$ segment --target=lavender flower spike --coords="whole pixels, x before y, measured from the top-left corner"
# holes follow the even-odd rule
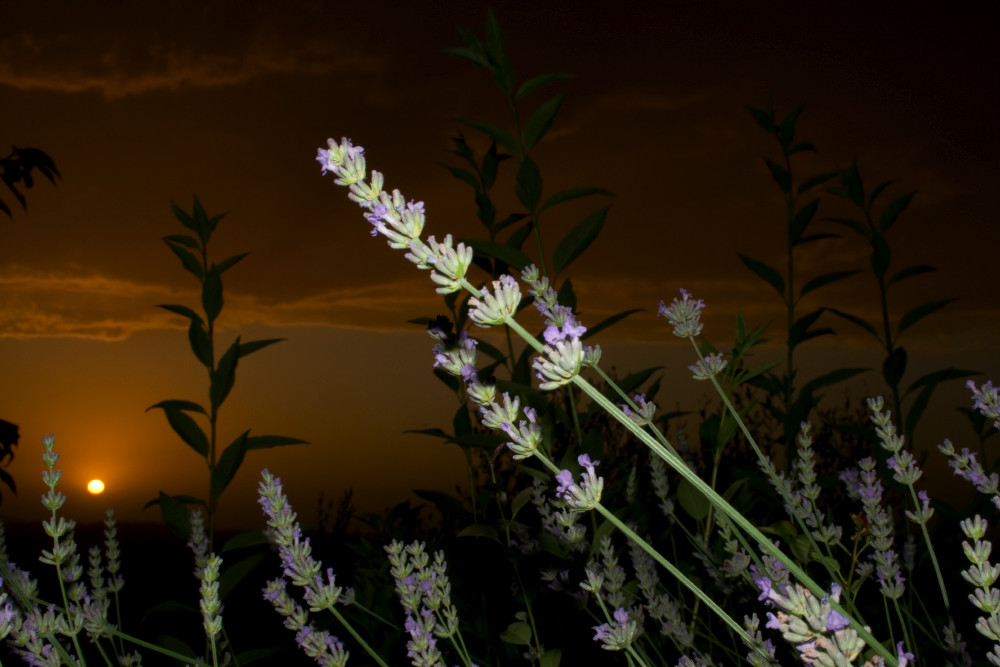
[[[521,298],[517,281],[509,275],[501,275],[498,281],[493,281],[494,295],[486,292],[482,299],[473,297],[469,299],[469,317],[477,326],[486,327],[503,324],[515,314]]]
[[[668,307],[662,300],[657,314],[668,319],[674,327],[673,331],[674,335],[684,338],[696,336],[701,333],[703,326],[700,321],[700,314],[705,305],[704,301],[700,299],[696,300],[692,299],[690,294],[686,289],[681,289],[682,300],[674,299]]]
[[[994,419],[994,428],[1000,430],[1000,389],[993,387],[991,380],[984,384],[978,389],[973,381],[969,380],[965,385],[971,390],[974,405],[974,409],[978,409],[983,416]]]

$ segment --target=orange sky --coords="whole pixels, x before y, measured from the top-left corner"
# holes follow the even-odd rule
[[[211,213],[229,211],[214,239],[216,259],[247,250],[254,254],[227,274],[221,340],[284,336],[290,340],[244,360],[221,419],[224,443],[246,428],[308,439],[312,446],[251,453],[221,506],[223,524],[255,525],[255,475],[265,465],[286,479],[293,502],[309,517],[320,491],[334,497],[353,484],[361,509],[377,509],[406,497],[410,488],[447,488],[463,478],[461,452],[401,430],[448,425],[456,405],[430,371],[430,340],[406,320],[441,312],[430,281],[369,233],[359,210],[318,169],[314,154],[329,136],[352,136],[392,186],[428,205],[428,234],[477,234],[471,193],[441,167],[461,116],[507,123],[502,101],[485,74],[440,52],[459,43],[456,24],[483,32],[485,4],[477,2],[388,3],[375,13],[337,2],[245,3],[136,3],[87,0],[66,4],[56,16],[32,2],[0,5],[0,145],[37,146],[53,156],[64,178],[55,188],[44,182],[28,192],[29,210],[0,221],[0,416],[21,425],[21,444],[9,471],[20,485],[17,498],[4,489],[0,516],[7,520],[41,517],[40,438],[55,432],[72,516],[92,521],[111,503],[129,520],[156,491],[201,494],[206,478],[197,456],[173,436],[162,415],[143,410],[164,398],[204,399],[205,384],[178,318],[153,307],[157,303],[198,304],[193,282],[159,238],[182,229],[169,212],[172,200],[187,209],[195,192]],[[704,388],[689,381],[687,351],[654,316],[656,304],[684,287],[707,300],[706,333],[724,347],[739,307],[753,324],[774,320],[773,338],[783,339],[781,303],[736,258],[739,252],[780,264],[783,206],[759,156],[774,148],[745,111],[773,93],[779,110],[806,101],[799,132],[821,151],[799,162],[804,173],[846,166],[855,154],[868,183],[898,178],[892,193],[919,192],[891,235],[895,267],[928,262],[941,270],[898,287],[896,315],[924,300],[956,296],[962,299],[903,338],[915,368],[906,379],[943,366],[972,367],[1000,380],[1000,301],[990,271],[1000,236],[991,193],[998,183],[997,56],[984,17],[954,17],[931,8],[820,15],[775,6],[764,12],[732,2],[725,10],[656,4],[499,2],[494,5],[519,75],[561,70],[577,74],[556,125],[535,153],[550,191],[591,184],[617,193],[603,235],[574,267],[573,280],[586,325],[627,307],[648,310],[600,338],[606,366],[627,370],[666,365],[665,398],[695,409]],[[842,334],[801,347],[806,377],[838,366],[880,364],[878,349],[846,324],[830,321]],[[800,265],[806,273],[867,267],[867,249],[852,238],[802,252]],[[805,300],[802,312],[825,304],[874,318],[872,279],[866,274]],[[545,238],[550,248],[595,202],[584,202],[552,216]],[[958,383],[938,397],[940,415],[969,403]],[[99,474],[109,490],[98,500],[84,497],[84,483]],[[928,422],[925,446],[950,433],[957,442],[970,437]]]

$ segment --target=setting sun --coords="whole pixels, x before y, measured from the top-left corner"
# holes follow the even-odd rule
[[[105,489],[105,484],[100,479],[94,479],[89,481],[87,485],[87,489],[91,494],[96,495],[101,494]]]

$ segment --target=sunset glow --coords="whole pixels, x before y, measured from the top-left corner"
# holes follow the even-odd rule
[[[94,479],[88,482],[87,487],[88,492],[93,495],[97,495],[103,493],[105,489],[105,485],[103,481],[99,479]]]

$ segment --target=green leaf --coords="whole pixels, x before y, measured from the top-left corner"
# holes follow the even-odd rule
[[[219,458],[211,473],[210,488],[212,501],[218,499],[222,494],[235,475],[244,458],[247,448],[247,438],[249,429],[235,439],[225,450]]]
[[[238,354],[241,359],[259,350],[276,343],[284,341],[284,338],[276,338],[274,339],[263,339],[240,344]]]
[[[147,413],[150,410],[157,408],[168,408],[196,412],[207,415],[206,411],[203,407],[196,403],[189,401],[177,399],[172,399],[170,400],[165,400],[153,405],[146,409]]]
[[[816,277],[806,283],[800,290],[800,298],[806,294],[814,290],[831,283],[836,282],[861,272],[857,270],[851,270],[849,271],[842,271],[826,273]]]
[[[793,246],[798,244],[802,234],[817,212],[819,203],[819,199],[814,199],[795,213],[788,227],[788,243]]]
[[[479,53],[470,49],[461,47],[450,47],[443,49],[443,52],[454,57],[471,62],[476,65],[485,69],[490,69],[490,64],[486,57]]]
[[[146,409],[162,408],[169,424],[174,431],[182,440],[203,457],[207,457],[209,452],[209,444],[206,435],[193,419],[181,410],[190,408],[181,408],[178,404],[194,406],[198,411],[205,412],[195,404],[183,401],[164,401]]]
[[[517,515],[520,510],[531,502],[534,494],[533,488],[530,485],[529,487],[522,489],[514,498],[511,504],[511,513],[510,520],[512,521]]]
[[[225,259],[218,263],[217,268],[218,272],[220,275],[246,257],[251,253],[245,252]]]
[[[915,381],[906,391],[906,396],[921,386],[924,387],[907,412],[903,433],[912,435],[915,430],[920,418],[928,405],[930,398],[939,383],[947,380],[958,379],[979,375],[977,371],[949,368],[928,374]]]
[[[805,340],[805,336],[810,327],[818,318],[823,312],[822,307],[809,313],[797,319],[791,328],[788,335],[788,344],[793,347]]]
[[[812,393],[821,388],[847,380],[857,375],[872,370],[867,368],[843,368],[832,371],[813,379],[804,385],[800,391]]]
[[[783,297],[785,296],[785,283],[780,273],[775,269],[758,260],[742,254],[737,254],[748,268],[770,285]]]
[[[823,184],[836,176],[836,172],[831,172],[827,173],[822,173],[812,177],[802,182],[797,189],[797,195],[801,196],[804,193],[813,188]]]
[[[783,167],[765,156],[764,160],[771,174],[773,179],[780,188],[783,193],[791,193],[791,184],[789,172]]]
[[[201,316],[193,310],[183,305],[167,304],[160,304],[155,307],[161,308],[188,318],[199,323],[203,322]]]
[[[897,199],[890,203],[881,216],[879,226],[880,231],[884,233],[888,231],[895,222],[899,215],[908,207],[916,192],[911,192]]]
[[[878,196],[888,187],[896,182],[891,180],[881,183],[875,187],[869,195],[867,202],[867,208],[870,210]]]
[[[241,559],[225,569],[221,574],[219,580],[219,596],[220,600],[225,600],[234,587],[242,581],[246,580],[252,572],[258,568],[264,561],[267,557],[267,554],[261,553],[255,553]]]
[[[520,166],[517,174],[515,191],[518,199],[528,211],[534,211],[540,201],[543,186],[542,177],[537,164],[530,157],[526,157]]]
[[[217,266],[213,264],[206,274],[202,290],[202,304],[208,321],[213,322],[218,316],[223,306],[223,290],[221,276]]]
[[[204,275],[204,270],[202,265],[195,256],[188,250],[178,244],[167,241],[167,244],[170,249],[181,261],[184,268],[194,275],[201,281]]]
[[[540,88],[556,81],[567,80],[574,78],[574,75],[566,73],[547,73],[530,78],[520,85],[515,95],[515,100],[518,100]]]
[[[233,387],[235,380],[235,373],[239,356],[239,336],[219,360],[217,367],[211,376],[209,394],[213,411],[219,408]]]
[[[524,148],[526,152],[531,150],[541,139],[552,125],[565,97],[565,92],[552,98],[540,105],[528,121],[524,129]]]
[[[508,240],[506,245],[519,249],[523,243],[523,239],[527,237],[531,229],[530,225],[526,225],[515,232]],[[505,218],[493,228],[496,233],[507,227],[527,217],[524,213],[512,213]],[[520,240],[515,240],[520,234],[521,236]]]
[[[656,366],[631,373],[618,382],[619,387],[624,393],[629,394],[637,389],[643,384],[657,371],[662,369],[662,366]],[[618,395],[615,391],[614,396]]]
[[[166,494],[161,491],[158,496],[158,502],[160,509],[162,520],[172,531],[186,542],[190,536],[190,528],[188,511],[186,506],[181,500],[176,497]]]
[[[527,646],[531,644],[532,634],[531,627],[525,622],[517,621],[512,623],[501,633],[500,637],[501,641],[511,644]]]
[[[546,649],[539,657],[539,667],[559,667],[562,655],[561,650],[557,648],[555,649]]]
[[[261,648],[242,651],[236,656],[235,664],[242,666],[248,665],[269,658],[274,655],[282,652],[283,648],[273,647],[271,648]]]
[[[582,341],[609,327],[624,319],[632,314],[643,311],[646,309],[636,308],[617,313],[603,320],[594,326],[587,329],[583,336],[580,337]]]
[[[577,302],[571,279],[567,278],[563,282],[557,291],[557,297],[558,303],[574,311],[577,311]]]
[[[175,216],[181,223],[183,225],[196,232],[198,231],[194,221],[188,213],[175,204],[171,204]]]
[[[212,344],[199,317],[198,321],[192,320],[189,326],[188,333],[189,342],[194,355],[207,369],[211,369],[214,360],[213,355]]]
[[[892,276],[888,281],[886,287],[910,277],[937,270],[937,268],[924,264],[907,267],[901,270]]]
[[[918,321],[957,300],[954,298],[949,298],[928,302],[914,308],[902,316],[899,322],[897,330],[897,336]]]
[[[506,131],[492,124],[470,119],[459,119],[459,122],[479,130],[512,153],[516,153],[516,145],[510,134]]]
[[[202,241],[203,245],[207,243],[211,234],[210,224],[206,212],[196,195],[194,198],[192,217],[194,221],[197,233]]]
[[[796,143],[789,148],[787,152],[789,156],[797,153],[806,151],[811,152],[816,152],[817,150],[815,146],[812,142],[805,141]]]
[[[702,520],[706,518],[709,510],[710,504],[706,497],[699,491],[686,479],[681,479],[678,488],[677,495],[678,503],[690,516],[696,520]]]
[[[871,232],[867,226],[860,222],[849,218],[825,218],[824,221],[832,222],[849,227],[863,237],[870,239],[871,237]]]
[[[505,245],[479,239],[465,239],[463,242],[468,246],[472,247],[475,253],[485,255],[499,260],[520,271],[533,262],[525,253]]]
[[[579,255],[583,253],[600,233],[610,205],[602,208],[591,214],[571,230],[567,234],[555,249],[553,257],[553,266],[556,276],[560,273],[574,261]]]
[[[905,372],[907,364],[907,354],[904,348],[898,347],[893,350],[891,354],[887,355],[883,363],[882,370],[883,378],[890,387],[897,387]]]
[[[262,530],[259,529],[242,532],[226,540],[219,553],[223,553],[245,549],[251,547],[261,546],[269,544],[267,538]]]
[[[179,234],[177,235],[170,235],[162,238],[163,240],[172,243],[182,245],[188,248],[200,251],[201,250],[201,246],[198,240],[193,237],[186,235]]]
[[[487,19],[487,29],[486,52],[493,66],[491,70],[494,78],[508,96],[512,96],[514,74],[506,54],[501,30],[491,9],[489,9]]]
[[[874,326],[865,320],[861,318],[833,308],[826,308],[826,310],[866,330],[878,340],[882,341]]]
[[[466,169],[445,165],[454,177],[469,184],[477,193],[480,189],[480,182],[476,175],[472,172]]]
[[[268,449],[280,446],[303,444],[312,444],[307,441],[296,438],[274,435],[262,435],[258,436],[249,436],[247,439],[246,451],[264,449]]]
[[[794,141],[795,133],[795,128],[797,120],[803,109],[803,105],[800,105],[788,113],[782,121],[779,128],[779,139],[784,149],[788,151]]]
[[[551,207],[563,202],[588,196],[599,195],[614,196],[612,192],[602,188],[592,187],[577,187],[560,191],[548,197],[542,205],[539,211],[543,211]]]
[[[461,500],[450,494],[443,492],[431,490],[414,489],[412,493],[422,499],[433,503],[443,517],[454,516],[461,516],[467,514],[464,506]]]
[[[751,115],[762,129],[769,134],[774,134],[776,130],[773,114],[773,110],[769,106],[766,111],[751,107],[747,109]]]
[[[499,159],[497,153],[497,146],[496,142],[492,142],[490,148],[484,155],[480,172],[480,176],[483,190],[489,190],[495,183],[498,170]]]
[[[499,538],[497,530],[492,526],[484,524],[471,524],[457,533],[457,537],[480,537],[490,539],[499,543]]]

